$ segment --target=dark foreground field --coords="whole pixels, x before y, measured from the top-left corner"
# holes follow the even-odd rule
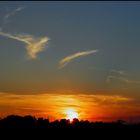
[[[73,119],[72,123],[68,120],[64,119],[58,120],[51,122],[50,123],[48,119],[39,118],[37,119],[31,116],[25,116],[23,117],[14,115],[10,115],[0,120],[0,137],[4,139],[8,138],[9,139],[17,138],[18,139],[23,139],[21,138],[27,139],[31,138],[32,139],[36,138],[41,139],[69,139],[77,139],[75,138],[82,139],[82,138],[87,139],[108,138],[110,138],[113,140],[117,138],[117,139],[128,138],[128,137],[135,140],[136,139],[140,138],[140,123],[134,124],[128,124],[121,120],[114,122],[107,123],[103,122],[98,122],[80,121],[77,119]]]

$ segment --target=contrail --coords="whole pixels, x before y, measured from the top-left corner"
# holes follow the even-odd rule
[[[85,51],[76,53],[68,56],[62,59],[59,63],[59,68],[63,68],[65,66],[73,60],[80,57],[89,55],[97,52],[99,50],[92,50],[88,51]]]
[[[10,38],[24,43],[26,44],[25,48],[26,46],[27,53],[30,58],[33,59],[37,58],[37,54],[42,51],[43,51],[46,46],[47,42],[48,44],[49,38],[47,37],[36,38],[30,35],[12,35],[8,33],[0,32],[1,37],[2,36],[6,36],[4,37]]]

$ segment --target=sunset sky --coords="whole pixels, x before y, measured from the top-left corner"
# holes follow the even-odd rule
[[[135,121],[140,120],[140,2],[73,2],[27,2],[5,2],[0,2],[0,117],[12,114],[41,116],[53,119],[67,118],[67,110],[74,110],[78,115],[78,119],[87,119],[91,121],[101,120],[106,121],[110,121],[118,119],[125,119],[129,121]]]

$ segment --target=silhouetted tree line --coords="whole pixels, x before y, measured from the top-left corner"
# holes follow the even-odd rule
[[[111,129],[127,129],[136,128],[140,130],[140,123],[134,124],[128,124],[124,121],[123,120],[119,120],[115,122],[91,122],[87,120],[80,120],[80,121],[77,119],[75,117],[71,123],[70,120],[65,119],[57,120],[50,122],[49,119],[41,118],[36,118],[32,116],[28,115],[26,116],[10,115],[4,118],[0,119],[0,129],[93,129],[97,130],[98,129],[102,130]]]
[[[10,115],[6,117],[1,119],[0,120],[0,139],[26,139],[49,139],[47,140],[54,139],[66,139],[64,140],[71,139],[76,139],[80,140],[83,139],[87,140],[92,139],[109,139],[114,140],[114,138],[121,139],[127,139],[125,138],[129,136],[129,138],[133,139],[137,139],[140,138],[140,123],[134,124],[128,124],[124,121],[123,120],[119,120],[115,122],[91,122],[87,120],[79,120],[75,118],[71,123],[70,120],[65,119],[57,120],[50,122],[49,119],[41,118],[36,118],[32,116],[28,115],[26,116]]]

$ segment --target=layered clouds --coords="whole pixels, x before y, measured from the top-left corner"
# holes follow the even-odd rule
[[[49,40],[49,38],[47,36],[38,38],[36,38],[31,35],[22,34],[14,35],[8,33],[2,32],[0,32],[0,35],[5,37],[13,39],[24,43],[25,45],[26,51],[27,49],[27,53],[29,57],[29,58],[33,59],[37,58],[37,54],[43,51],[45,48]]]
[[[0,93],[0,112],[2,116],[5,116],[11,113],[22,115],[30,114],[34,116],[41,117],[48,117],[52,120],[56,119],[65,118],[66,116],[65,111],[69,109],[74,109],[79,115],[79,119],[87,119],[91,121],[96,120],[111,121],[120,118],[124,119],[127,118],[132,112],[132,115],[136,117],[140,115],[139,102],[139,100],[137,99],[125,96],[115,95],[95,95],[80,93],[77,96],[75,93],[71,94],[52,93],[33,95],[24,95],[6,94]],[[123,107],[124,108],[126,109],[122,111]]]

